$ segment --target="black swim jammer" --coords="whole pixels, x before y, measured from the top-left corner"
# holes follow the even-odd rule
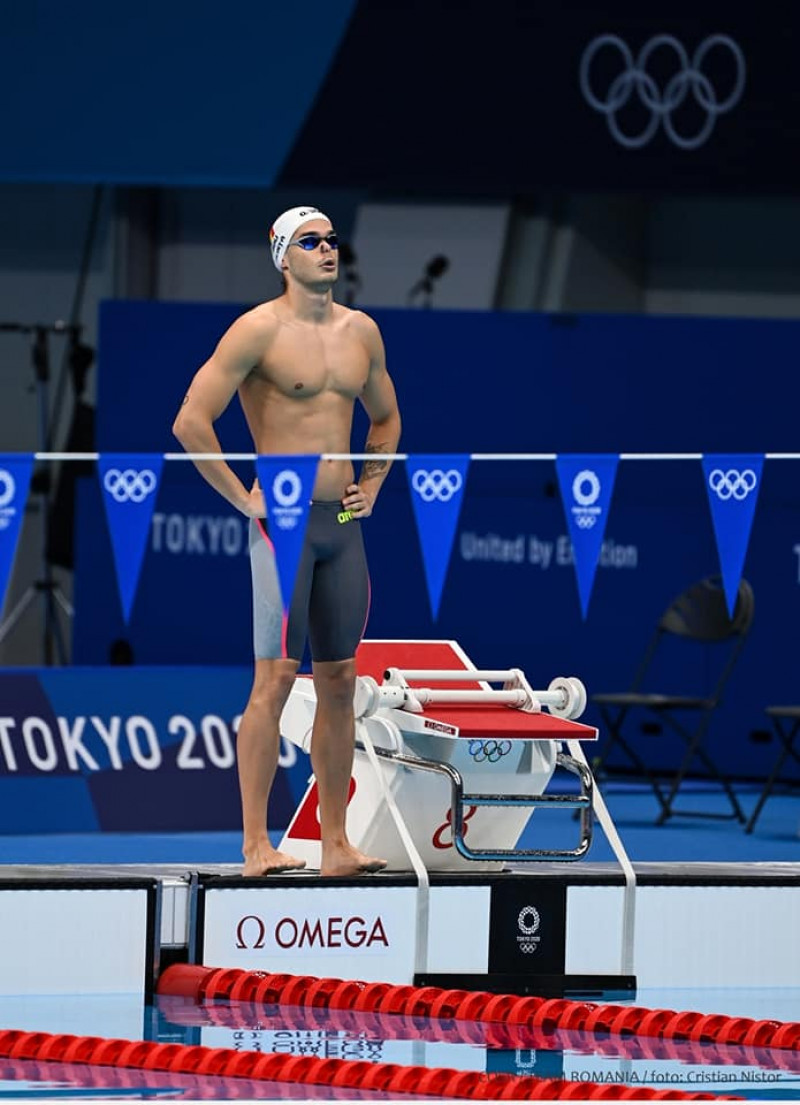
[[[353,519],[343,522],[338,520],[343,511],[341,502],[312,501],[304,543],[287,621],[284,620],[274,551],[266,520],[250,521],[249,546],[253,589],[254,649],[256,659],[288,658],[301,661],[307,636],[314,661],[335,661],[353,658],[363,635],[369,610],[370,585],[360,521]]]

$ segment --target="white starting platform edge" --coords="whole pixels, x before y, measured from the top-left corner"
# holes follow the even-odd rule
[[[596,730],[577,721],[583,690],[575,679],[555,679],[544,692],[534,692],[521,672],[477,671],[455,642],[366,642],[356,701],[357,744],[347,828],[356,846],[389,859],[387,872],[347,879],[322,879],[312,870],[244,880],[238,864],[195,867],[176,865],[0,866],[0,996],[127,993],[149,1002],[160,966],[181,959],[212,966],[395,983],[604,997],[641,988],[795,986],[800,975],[796,935],[800,928],[800,864],[630,864],[585,762],[580,742],[597,738]],[[553,774],[565,766],[575,786],[554,796],[580,819],[565,815],[565,829],[578,843],[557,853],[519,851],[517,843],[536,806],[546,804]],[[313,779],[284,837],[284,844],[319,866],[319,830]],[[282,721],[283,734],[304,748],[313,717],[313,684],[298,678]],[[618,861],[599,865],[587,859],[592,816],[601,823]]]
[[[417,888],[411,874],[329,881],[301,872],[260,880],[241,878],[237,864],[156,865],[0,865],[0,975],[6,980],[0,999],[59,994],[107,995],[132,994],[147,1002],[160,966],[185,959],[211,966],[410,984],[416,981],[412,929]],[[510,992],[553,993],[557,974],[574,981],[565,991],[590,995],[603,988],[598,979],[619,977],[619,934],[625,889],[624,878],[616,864],[584,862],[528,866],[479,875],[431,874],[430,974],[441,985],[507,988]],[[800,974],[800,863],[636,863],[636,920],[632,959],[638,989],[795,987]]]

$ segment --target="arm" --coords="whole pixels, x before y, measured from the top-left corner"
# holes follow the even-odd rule
[[[221,340],[211,357],[196,373],[173,425],[173,432],[186,451],[192,453],[222,453],[213,425],[228,406],[234,394],[259,360],[268,333],[263,322],[257,322],[247,314],[233,323]],[[194,461],[202,476],[231,504],[248,517],[258,517],[264,514],[263,494],[257,489],[248,491],[225,461]]]
[[[370,419],[370,426],[365,445],[365,453],[376,454],[375,459],[365,460],[357,484],[351,484],[347,489],[342,504],[357,517],[364,518],[371,514],[376,498],[391,465],[391,461],[380,459],[378,454],[392,454],[396,452],[401,430],[401,420],[394,386],[386,367],[385,350],[378,326],[367,315],[360,315],[358,322],[370,356],[370,367],[367,381],[361,396],[361,401]]]

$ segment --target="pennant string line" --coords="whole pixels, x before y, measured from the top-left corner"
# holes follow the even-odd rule
[[[259,455],[254,453],[180,453],[162,453],[164,461],[255,461]],[[573,455],[571,454],[543,453],[478,453],[468,454],[470,461],[553,461],[560,455]],[[619,461],[695,461],[714,454],[694,453],[617,453]],[[97,461],[102,454],[98,452],[37,452],[32,455],[37,462]],[[349,460],[376,460],[376,453],[322,453],[319,458],[324,461]],[[800,453],[768,453],[760,454],[767,460],[800,460]],[[409,453],[381,454],[379,459],[387,461],[408,461]]]
[[[800,453],[731,454],[715,453],[499,453],[377,454],[383,462],[405,462],[433,621],[438,620],[440,604],[449,569],[470,462],[549,462],[555,465],[571,544],[582,615],[585,620],[602,551],[618,461],[702,462],[725,593],[731,617],[738,593],[765,460],[800,460]],[[276,455],[247,452],[181,452],[50,452],[0,454],[9,470],[0,468],[0,508],[6,509],[0,523],[0,611],[18,540],[23,511],[15,504],[17,482],[27,493],[34,462],[97,462],[124,620],[129,621],[143,563],[164,462],[253,462],[265,497],[266,517],[276,523],[270,534],[284,610],[288,614],[302,552],[315,476],[320,461],[376,461],[375,452]]]

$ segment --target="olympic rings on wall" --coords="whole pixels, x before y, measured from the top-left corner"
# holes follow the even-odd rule
[[[580,62],[580,88],[589,106],[606,117],[611,134],[620,145],[630,149],[638,149],[648,145],[662,123],[670,142],[685,150],[696,150],[708,140],[719,116],[729,111],[740,101],[745,87],[746,65],[742,50],[732,38],[723,34],[710,35],[700,44],[691,59],[682,43],[672,35],[660,34],[653,37],[643,46],[636,58],[624,40],[614,34],[603,34],[593,39],[586,48]],[[704,60],[714,47],[728,50],[736,67],[733,85],[726,97],[722,98],[703,69]],[[623,70],[613,79],[602,98],[594,89],[591,77],[592,63],[600,51],[609,48],[616,50],[621,58]],[[673,119],[673,112],[684,104],[691,93],[696,103],[707,115],[696,135],[686,136],[679,133]],[[674,51],[679,67],[662,88],[646,69],[654,51],[665,48]],[[632,135],[623,132],[616,114],[635,99],[651,114],[640,134]]]

